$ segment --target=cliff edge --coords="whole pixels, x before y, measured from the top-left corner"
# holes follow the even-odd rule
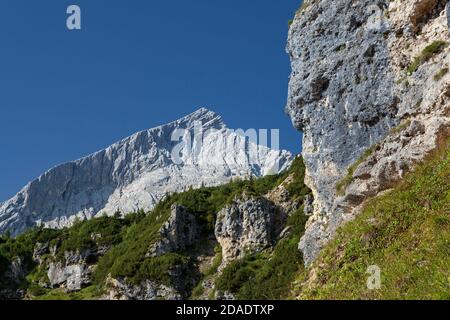
[[[443,142],[450,132],[449,16],[449,6],[446,0],[396,0],[392,1],[308,0],[297,13],[290,27],[287,50],[291,58],[292,72],[290,80],[287,110],[296,128],[304,133],[303,155],[306,167],[306,183],[314,195],[314,208],[299,246],[304,255],[306,264],[312,264],[322,247],[333,237],[338,227],[358,214],[364,201],[389,189]]]

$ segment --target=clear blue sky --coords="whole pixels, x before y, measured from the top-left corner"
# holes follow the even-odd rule
[[[82,157],[105,147],[135,132],[174,120],[204,106],[221,114],[230,128],[281,128],[281,147],[297,153],[301,150],[300,134],[294,130],[289,119],[284,113],[290,69],[288,56],[285,52],[288,23],[300,5],[300,0],[98,0],[1,0],[0,8],[0,202],[11,197],[28,182],[55,165]],[[82,31],[68,31],[66,27],[66,10],[69,4],[78,4],[82,11]]]

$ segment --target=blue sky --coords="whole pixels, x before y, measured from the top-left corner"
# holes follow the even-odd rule
[[[301,0],[191,0],[71,0],[1,0],[0,5],[0,151],[0,202],[11,197],[28,182],[55,165],[82,157],[103,148],[132,133],[174,120],[203,106],[220,113],[230,128],[279,128],[281,132],[281,146],[297,153],[301,149],[300,135],[292,126],[290,120],[284,113],[290,69],[288,56],[285,52],[288,22],[300,5]],[[71,4],[80,5],[82,12],[82,31],[69,31],[66,27],[66,9]]]

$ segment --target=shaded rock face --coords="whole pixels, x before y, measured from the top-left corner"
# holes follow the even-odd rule
[[[19,257],[15,257],[7,267],[3,274],[0,274],[0,300],[18,300],[22,299],[25,295],[25,290],[21,289],[20,285],[24,280],[27,274],[28,269],[27,267],[27,263],[25,263],[23,258]]]
[[[386,1],[315,0],[305,2],[303,9],[298,12],[290,29],[287,49],[291,57],[292,68],[287,109],[296,127],[304,133],[303,154],[307,170],[305,182],[312,189],[314,196],[312,215],[300,244],[306,263],[311,263],[325,243],[332,237],[338,227],[358,213],[362,203],[368,198],[388,188],[437,146],[438,137],[448,129],[448,74],[438,81],[433,79],[434,75],[448,65],[448,47],[432,57],[411,74],[406,74],[406,69],[425,47],[437,40],[449,41],[445,1],[402,0]],[[357,161],[362,160],[350,181],[338,194],[336,186],[347,174],[347,169]],[[362,156],[367,149],[373,149],[371,154],[363,160]]]
[[[193,214],[188,212],[184,207],[175,204],[171,209],[171,214],[168,220],[161,228],[159,232],[162,240],[157,241],[150,251],[149,256],[160,256],[170,252],[182,251],[194,244],[199,239],[200,233],[200,229]]]
[[[274,150],[248,142],[248,140],[227,128],[220,116],[206,109],[201,109],[181,119],[159,127],[137,133],[103,150],[79,160],[57,166],[30,183],[13,198],[0,204],[0,234],[9,230],[14,236],[39,224],[54,228],[68,227],[77,219],[88,219],[101,214],[113,214],[119,210],[123,213],[133,212],[139,209],[149,210],[169,193],[179,192],[191,187],[220,185],[227,182],[234,177],[260,176],[282,170],[289,166],[292,156],[289,152]],[[202,145],[194,145],[193,138],[199,123],[202,131],[196,135],[202,134]],[[180,140],[173,141],[172,136],[176,129],[186,130]],[[250,158],[249,151],[255,152]]]
[[[234,260],[242,258],[249,253],[255,253],[271,246],[277,238],[284,218],[276,206],[271,202],[263,198],[258,198],[248,197],[237,201],[221,210],[218,214],[215,229],[215,235],[222,248],[222,267]]]
[[[15,259],[14,259],[8,268],[6,272],[6,278],[14,282],[19,283],[23,279],[26,274],[26,269],[23,265],[23,260],[19,257]]]

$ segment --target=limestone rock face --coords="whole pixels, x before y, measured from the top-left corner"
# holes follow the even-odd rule
[[[439,140],[449,129],[450,74],[444,72],[439,80],[435,75],[449,66],[449,46],[445,45],[426,59],[422,59],[415,70],[410,67],[416,57],[420,57],[424,49],[437,41],[449,42],[449,32],[445,7],[447,0],[396,0],[392,1],[309,0],[298,12],[290,29],[287,49],[291,58],[292,68],[287,109],[296,127],[304,133],[303,156],[307,170],[306,182],[314,194],[314,208],[305,234],[300,243],[307,264],[311,263],[325,243],[331,238],[342,223],[353,218],[367,198],[374,196],[389,187],[438,145]],[[347,171],[355,162],[359,163],[350,180],[338,190],[337,185],[348,175]]]
[[[250,142],[242,136],[228,129],[218,115],[205,109],[201,109],[181,119],[159,127],[137,133],[101,151],[79,160],[57,166],[30,183],[12,199],[0,204],[0,234],[9,230],[14,236],[38,224],[53,228],[69,227],[76,219],[88,219],[101,214],[111,215],[119,210],[123,213],[133,212],[139,209],[149,210],[167,194],[182,191],[190,187],[211,186],[225,183],[234,177],[262,176],[271,173],[275,173],[288,167],[292,160],[292,155],[285,151],[272,150],[266,147]]]
[[[52,288],[59,287],[64,285],[68,292],[80,290],[86,285],[90,283],[89,277],[91,273],[87,266],[83,264],[77,264],[65,266],[61,263],[50,263],[48,271],[48,277]]]
[[[20,257],[16,257],[8,267],[7,272],[6,270],[5,278],[6,278],[16,283],[20,283],[21,280],[25,277],[26,273],[26,268],[24,267],[22,259]]]
[[[91,277],[94,267],[90,262],[92,259],[97,260],[98,257],[108,250],[88,250],[90,249],[79,252],[64,252],[64,261],[53,261],[49,263],[47,273],[49,283],[51,288],[64,288],[68,292],[78,291],[85,287],[91,283]]]
[[[175,204],[171,209],[171,215],[169,219],[161,228],[160,232],[161,240],[157,241],[150,251],[150,256],[160,256],[170,252],[182,251],[192,245],[198,240],[200,233],[200,229],[198,226],[194,215],[186,211],[184,207]]]
[[[280,226],[283,218],[282,214],[273,203],[263,198],[244,197],[221,210],[218,214],[215,229],[215,235],[222,248],[222,267],[230,262],[244,257],[246,254],[258,252],[272,245],[280,232]]]
[[[179,293],[173,288],[147,280],[142,282],[140,285],[133,285],[127,284],[125,280],[121,279],[110,279],[107,281],[108,287],[108,292],[103,298],[107,300],[176,300],[180,300],[184,297]]]

